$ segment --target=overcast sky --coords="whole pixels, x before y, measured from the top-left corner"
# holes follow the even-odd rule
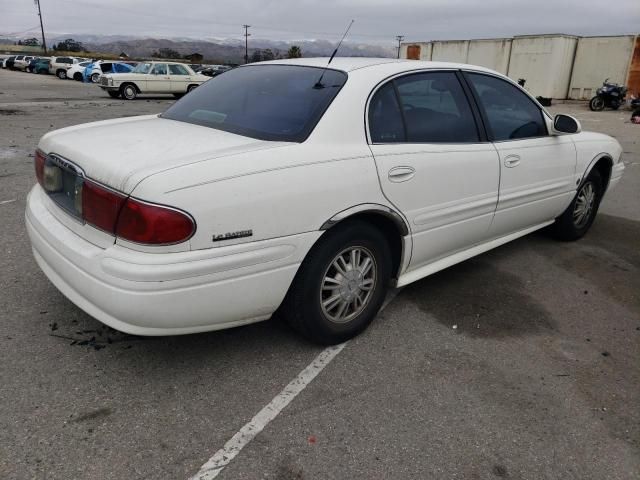
[[[254,37],[287,40],[338,39],[351,18],[355,21],[349,39],[360,42],[393,44],[395,35],[404,35],[407,40],[487,38],[536,33],[563,33],[585,35],[640,33],[640,0],[511,0],[258,0],[40,0],[46,31],[55,34],[114,34],[169,37],[214,38],[242,38],[242,23],[252,24],[251,32]],[[0,35],[17,34],[23,36],[39,34],[39,25],[33,0],[0,0]]]

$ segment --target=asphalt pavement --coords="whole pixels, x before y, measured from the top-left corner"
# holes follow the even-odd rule
[[[640,126],[629,123],[629,111],[592,113],[581,103],[555,105],[550,111],[573,114],[583,122],[583,128],[615,135],[623,146],[627,171],[618,188],[607,195],[590,233],[579,242],[561,243],[540,231],[406,287],[395,296],[367,331],[352,341],[220,472],[220,479],[638,479],[640,475]],[[303,341],[277,319],[228,331],[164,338],[133,337],[110,330],[77,308],[52,286],[33,261],[23,221],[26,196],[34,182],[33,154],[39,138],[47,131],[87,121],[161,112],[174,101],[173,97],[143,97],[130,102],[108,98],[98,87],[53,77],[1,70],[0,75],[0,387],[0,479],[188,479],[324,350]]]

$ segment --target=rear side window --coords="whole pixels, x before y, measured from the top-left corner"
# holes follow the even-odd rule
[[[189,75],[189,73],[184,66],[176,64],[169,64],[169,71],[171,75]]]
[[[380,89],[374,96],[369,107],[369,120],[371,140],[375,143],[391,143],[395,142],[418,143],[470,143],[479,141],[479,134],[471,108],[463,89],[454,72],[427,72],[408,75],[394,80]]]
[[[152,69],[151,74],[160,75],[166,75],[167,73],[167,68],[166,64],[155,64]]]
[[[475,91],[483,109],[491,131],[493,140],[502,141],[545,136],[548,134],[541,109],[523,92],[513,85],[498,78],[481,74],[465,73]]]

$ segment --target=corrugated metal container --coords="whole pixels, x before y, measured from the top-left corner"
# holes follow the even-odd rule
[[[570,85],[569,98],[574,99],[590,99],[606,78],[613,82],[621,84],[626,83],[635,42],[635,36],[630,35],[626,36],[586,37],[579,38]]]
[[[552,35],[525,36],[518,36],[513,38],[508,72],[508,76],[516,81],[521,78],[526,79],[526,89],[535,96],[563,99],[567,98],[578,37],[553,33]]]
[[[427,61],[431,60],[432,50],[432,42],[414,42],[412,43],[405,43],[401,44],[400,51],[400,58],[407,59],[419,60],[423,60]]]
[[[434,61],[453,62],[460,63],[467,63],[467,58],[469,46],[469,40],[453,40],[449,41],[434,41],[432,48],[432,55],[431,59]]]
[[[469,42],[468,53],[466,63],[481,66],[492,69],[506,75],[508,71],[511,52],[512,39],[508,39],[492,39],[472,40]]]

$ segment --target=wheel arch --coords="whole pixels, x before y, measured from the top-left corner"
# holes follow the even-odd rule
[[[142,93],[140,89],[137,84],[133,81],[124,81],[120,86],[120,90],[121,90],[126,86],[130,84],[131,86],[132,84],[135,89],[138,94]]]
[[[593,158],[587,167],[582,178],[583,181],[591,172],[595,168],[600,174],[603,180],[603,184],[604,190],[602,190],[606,192],[610,180],[613,167],[613,159],[610,153],[605,152],[601,152]]]
[[[392,254],[392,278],[397,279],[404,265],[406,253],[410,253],[410,244],[407,243],[406,238],[409,234],[410,230],[404,217],[398,212],[387,206],[376,204],[360,204],[341,211],[336,214],[322,224],[319,230],[328,230],[335,227],[348,220],[361,220],[373,225],[381,231],[388,241]]]

